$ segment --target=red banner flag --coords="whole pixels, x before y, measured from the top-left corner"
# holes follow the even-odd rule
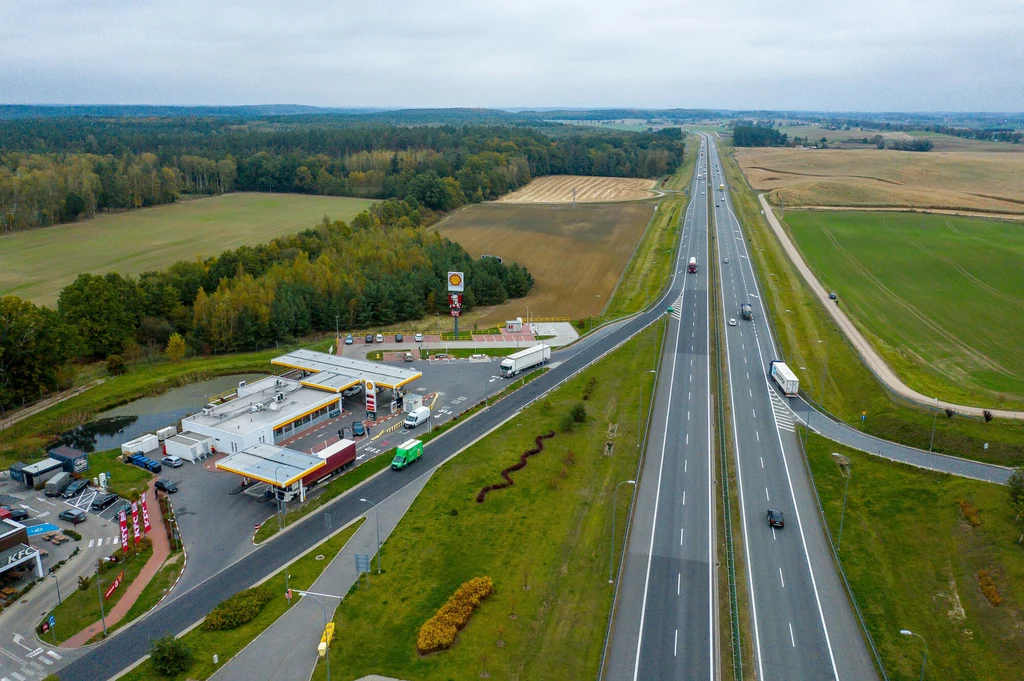
[[[104,596],[104,600],[108,600],[110,597],[122,582],[124,578],[124,571],[122,570],[112,584],[107,589]]]
[[[119,514],[120,529],[122,549],[125,556],[127,556],[128,550],[128,538],[127,521],[125,511],[122,509]]]
[[[142,513],[143,523],[143,528],[145,533],[147,534],[152,530],[148,514],[147,504],[146,499],[143,493],[140,497],[140,504]]]
[[[136,502],[132,502],[131,505],[132,519],[134,539],[134,543],[137,545],[141,540],[138,512],[138,506]]]

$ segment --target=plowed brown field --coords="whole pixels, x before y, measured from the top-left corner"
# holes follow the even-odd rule
[[[572,203],[572,189],[577,189],[576,203],[591,203],[635,200],[649,198],[655,195],[650,191],[657,181],[650,179],[555,175],[538,178],[516,191],[501,197],[495,202],[519,204],[526,203]]]

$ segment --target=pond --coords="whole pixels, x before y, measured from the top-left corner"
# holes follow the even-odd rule
[[[167,426],[176,424],[180,419],[200,410],[211,397],[236,387],[240,381],[251,381],[263,378],[264,374],[240,374],[220,377],[172,389],[158,396],[142,398],[99,414],[95,419],[61,435],[57,444],[70,446],[85,452],[103,451],[118,448],[124,443]]]

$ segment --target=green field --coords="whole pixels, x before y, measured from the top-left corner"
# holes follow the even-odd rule
[[[788,212],[785,218],[802,253],[826,288],[838,292],[842,305],[862,324],[889,362],[911,386],[928,395],[986,405],[1024,401],[1024,233],[1019,225],[989,220],[923,214],[851,212]]]
[[[311,228],[326,215],[333,219],[349,220],[373,202],[364,199],[288,194],[237,193],[103,216],[77,223],[20,232],[0,237],[0,295],[15,295],[39,304],[55,306],[60,289],[72,282],[78,274],[115,272],[131,274],[160,269],[178,260],[214,256],[229,248],[266,243],[273,238]]]
[[[1020,664],[1024,656],[1024,638],[1021,634],[1020,586],[1024,583],[1024,554],[1019,543],[1021,524],[1015,523],[1006,487],[935,473],[883,460],[841,446],[812,434],[808,440],[808,457],[833,539],[838,535],[846,479],[831,456],[833,451],[849,458],[851,473],[840,548],[841,561],[890,679],[919,679],[922,659],[921,640],[898,634],[904,628],[923,636],[929,645],[926,679],[956,679],[962,681],[1008,681],[1021,678]],[[1003,601],[993,606],[979,588],[978,571],[988,570]],[[972,527],[959,502],[966,501],[976,508],[980,524]]]

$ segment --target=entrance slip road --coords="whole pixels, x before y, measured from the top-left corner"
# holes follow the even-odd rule
[[[683,279],[680,292],[674,300],[658,378],[656,400],[628,549],[625,558],[606,673],[606,679],[710,680],[716,679],[717,637],[714,574],[713,494],[710,437],[708,289],[708,218],[705,174],[698,170],[693,179],[690,202],[684,219],[676,274]],[[682,269],[691,257],[697,258],[697,273],[688,273]],[[706,143],[702,141],[701,150],[706,155]]]
[[[60,671],[61,681],[96,681],[113,677],[148,653],[149,640],[169,634],[177,634],[203,618],[219,602],[281,568],[284,564],[307,551],[326,536],[323,514],[331,512],[333,526],[338,527],[366,513],[366,504],[358,503],[358,498],[385,499],[412,481],[414,476],[388,471],[361,486],[358,493],[346,495],[320,509],[305,520],[175,598],[136,623],[118,632]],[[682,293],[683,275],[676,273],[666,294],[644,312],[603,328],[572,346],[553,354],[550,371],[481,413],[426,445],[423,458],[427,468],[436,466],[514,416],[523,408],[622,344],[660,318],[668,305]]]
[[[715,228],[719,250],[723,312],[726,319],[736,318],[737,326],[726,326],[726,347],[741,516],[757,679],[761,681],[817,681],[836,679],[863,681],[878,678],[875,668],[834,565],[798,443],[791,411],[768,378],[768,363],[778,356],[742,230],[731,208],[728,192],[716,189],[725,182],[716,148],[710,150],[713,168],[710,183],[715,192]],[[766,509],[779,508],[786,516],[783,530],[767,526]],[[754,319],[742,320],[740,304],[750,303]]]

